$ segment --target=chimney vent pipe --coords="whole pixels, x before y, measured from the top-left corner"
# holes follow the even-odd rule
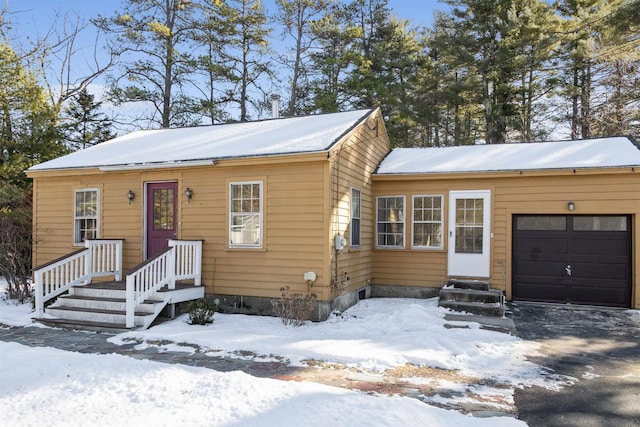
[[[271,97],[272,115],[272,119],[276,119],[279,118],[280,99],[280,95],[274,94]]]

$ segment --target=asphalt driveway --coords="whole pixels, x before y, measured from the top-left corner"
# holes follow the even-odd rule
[[[515,390],[515,401],[519,418],[533,427],[570,426],[590,427],[613,426],[617,427],[640,426],[640,317],[631,315],[627,310],[527,303],[512,303],[510,307],[510,315],[521,338],[541,343],[541,356],[529,357],[531,361],[549,369],[549,373],[566,377],[567,386],[557,391],[538,387]]]

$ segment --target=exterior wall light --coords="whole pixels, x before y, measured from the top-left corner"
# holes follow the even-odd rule
[[[574,211],[575,209],[575,203],[573,201],[569,201],[567,206],[569,211]]]
[[[135,193],[131,190],[129,190],[127,194],[127,196],[130,206],[131,204],[135,198]]]
[[[189,204],[193,196],[193,191],[188,187],[187,187],[184,192],[185,195],[188,201]]]

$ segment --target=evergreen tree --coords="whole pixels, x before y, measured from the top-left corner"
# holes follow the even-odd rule
[[[311,53],[315,47],[316,38],[312,30],[312,24],[321,19],[327,8],[336,0],[277,0],[279,13],[276,19],[282,24],[284,34],[293,41],[293,47],[283,55],[281,60],[291,74],[289,88],[289,98],[286,112],[286,116],[294,116],[303,112],[309,104],[309,77],[311,58]]]
[[[198,3],[194,3],[199,13],[194,13],[192,27],[192,38],[195,49],[194,54],[196,61],[196,81],[200,81],[197,76],[202,76],[203,82],[193,86],[195,90],[200,96],[197,107],[198,111],[206,121],[212,124],[229,121],[230,115],[225,106],[234,99],[225,88],[226,84],[233,79],[232,69],[224,52],[224,47],[231,43],[231,39],[235,31],[235,23],[231,18],[234,11],[222,0],[202,0]]]
[[[311,81],[309,88],[313,101],[306,113],[313,112],[335,112],[351,109],[358,99],[347,86],[346,81],[350,74],[356,72],[356,68],[360,60],[360,55],[354,47],[354,44],[361,35],[361,30],[351,24],[349,12],[342,3],[334,3],[328,7],[325,15],[319,20],[312,22],[311,30],[318,44],[311,55],[312,63],[310,67]]]
[[[112,122],[102,113],[99,110],[102,103],[95,101],[94,95],[83,89],[73,98],[66,110],[67,118],[67,122],[63,127],[67,144],[73,150],[82,149],[116,137],[112,130]]]
[[[194,4],[189,0],[126,0],[123,12],[115,17],[109,18],[100,17],[94,21],[100,29],[114,36],[113,42],[124,51],[132,54],[131,60],[121,62],[121,73],[111,77],[110,97],[116,105],[124,103],[143,103],[152,107],[152,112],[139,118],[159,124],[163,128],[193,124],[198,121],[194,116],[195,104],[188,92],[191,86],[195,63],[187,48],[190,34]]]
[[[60,133],[56,126],[57,118],[54,111],[46,102],[43,89],[38,84],[34,75],[25,70],[15,52],[6,43],[0,43],[0,108],[0,177],[3,187],[14,186],[18,188],[27,189],[30,185],[23,171],[34,164],[54,158],[66,152]]]
[[[21,299],[30,295],[29,279],[31,266],[31,181],[27,179],[24,170],[36,163],[49,160],[65,153],[66,149],[56,126],[57,117],[54,109],[46,103],[44,91],[38,84],[34,75],[26,70],[13,50],[5,43],[0,43],[0,124],[0,275],[6,278],[9,284],[9,295]]]
[[[263,108],[261,103],[267,96],[260,80],[265,77],[272,77],[271,63],[267,60],[268,48],[268,36],[271,30],[267,25],[267,18],[260,0],[230,0],[228,4],[231,22],[233,29],[223,53],[223,57],[230,67],[229,77],[232,88],[227,93],[227,98],[239,107],[239,121],[246,121],[250,120],[249,107],[252,106],[259,111]]]

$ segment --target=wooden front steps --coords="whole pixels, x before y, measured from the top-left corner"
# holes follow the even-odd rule
[[[33,319],[39,322],[51,326],[98,331],[121,332],[133,329],[145,329],[149,327],[167,305],[197,299],[204,297],[204,287],[189,284],[177,283],[174,290],[170,290],[165,286],[135,308],[134,318],[135,324],[134,328],[126,328],[126,285],[124,281],[96,283],[83,286],[72,287],[67,294],[59,296],[55,302],[46,309],[47,317]]]
[[[464,312],[484,316],[492,316],[499,317],[503,315],[504,309],[503,305],[502,292],[491,288],[489,282],[478,281],[450,280],[445,287],[440,290],[439,299],[439,306],[449,308],[455,311]]]

